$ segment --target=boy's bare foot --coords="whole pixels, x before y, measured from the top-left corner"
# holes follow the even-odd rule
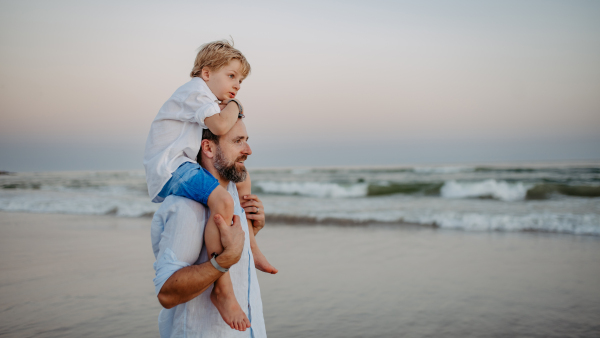
[[[212,302],[218,310],[225,322],[233,329],[241,331],[244,331],[251,326],[250,322],[238,303],[233,292],[230,293],[220,292],[216,286],[215,286],[210,296]]]
[[[255,267],[259,270],[266,273],[275,274],[279,271],[278,270],[270,264],[266,258],[258,248],[258,246],[257,246],[252,249],[254,258]]]

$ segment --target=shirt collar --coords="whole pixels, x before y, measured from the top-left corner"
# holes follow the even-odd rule
[[[191,81],[197,82],[202,89],[204,91],[211,97],[213,101],[219,101],[218,99],[212,92],[208,86],[202,78],[198,77],[192,77]]]

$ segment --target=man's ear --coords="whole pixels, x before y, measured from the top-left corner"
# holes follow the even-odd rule
[[[215,144],[207,139],[203,139],[201,142],[201,146],[200,147],[202,154],[202,156],[204,156],[211,159],[214,157],[215,153]]]
[[[204,81],[208,81],[210,76],[210,69],[207,67],[203,67],[201,71],[201,76]]]

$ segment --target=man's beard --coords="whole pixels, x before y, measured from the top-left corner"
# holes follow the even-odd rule
[[[243,155],[239,157],[234,161],[230,162],[226,159],[219,146],[216,146],[216,152],[215,157],[214,166],[216,170],[222,178],[233,182],[237,183],[245,181],[247,174],[245,166],[240,169],[236,168],[236,162],[247,159],[247,155]]]

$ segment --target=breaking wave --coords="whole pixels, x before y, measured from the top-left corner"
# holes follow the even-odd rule
[[[441,197],[448,198],[490,198],[505,201],[515,201],[525,199],[527,192],[532,186],[521,183],[523,182],[511,183],[491,179],[479,182],[462,182],[450,181],[445,183],[440,191]]]
[[[493,215],[481,213],[441,212],[406,213],[399,212],[394,219],[388,215],[381,217],[374,215],[367,217],[360,215],[356,217],[337,217],[325,215],[318,217],[311,217],[275,214],[268,214],[268,221],[291,224],[322,224],[345,225],[357,225],[384,224],[404,226],[409,225],[414,225],[446,229],[451,229],[483,232],[488,231],[511,232],[542,232],[600,236],[600,217],[596,214],[586,214],[580,215],[568,213],[564,214],[532,213],[524,215]]]
[[[371,168],[323,168],[267,169],[251,171],[253,190],[262,199],[269,218],[283,223],[359,225],[378,223],[404,225],[408,223],[423,226],[471,231],[536,231],[600,235],[600,162],[592,165],[512,166],[446,166]],[[151,216],[161,205],[149,202],[143,170],[127,172],[6,173],[0,173],[0,211],[7,211],[143,217]]]
[[[75,193],[71,191],[29,191],[25,190],[5,191],[0,191],[0,210],[4,211],[19,212],[46,213],[55,213],[89,215],[112,215],[124,217],[141,217],[152,216],[160,205],[151,203],[146,197],[129,196],[125,195],[116,196],[111,194],[103,194],[79,192]]]
[[[372,196],[380,196],[398,194],[436,196],[453,199],[462,198],[476,198],[491,199],[503,201],[538,200],[548,199],[555,195],[561,195],[577,197],[600,197],[600,187],[592,186],[577,186],[554,184],[538,184],[519,182],[510,182],[499,180],[490,179],[481,181],[465,182],[452,180],[443,182],[425,182],[403,183],[385,182],[366,184],[368,183],[359,183],[349,184],[322,182],[287,182],[261,181],[253,182],[253,188],[256,193],[283,195],[294,195],[312,197],[349,198]]]
[[[546,199],[550,197],[555,194],[577,197],[588,197],[586,198],[600,197],[600,186],[582,186],[558,184],[541,184],[535,186],[527,191],[526,198],[532,200],[539,200]]]
[[[465,172],[471,172],[477,169],[473,167],[453,166],[442,166],[440,167],[414,167],[413,170],[415,173],[430,174],[447,174]]]
[[[315,197],[330,197],[334,198],[355,197],[362,197],[367,195],[368,185],[363,183],[346,185],[331,183],[307,182],[285,182],[259,181],[254,183],[254,188],[257,192],[270,194],[297,195]]]

